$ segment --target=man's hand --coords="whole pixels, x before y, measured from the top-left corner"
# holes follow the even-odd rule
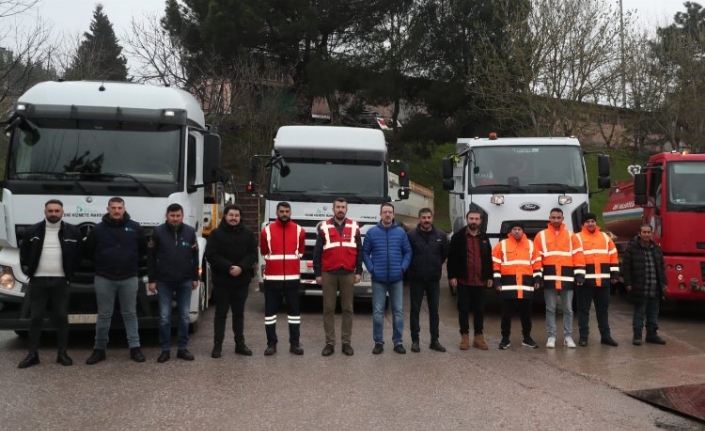
[[[664,285],[662,289],[663,293],[666,293],[668,286],[666,285]]]
[[[630,284],[629,286],[625,286],[625,288],[627,292],[631,292],[632,288],[632,287]]]
[[[242,274],[242,268],[241,268],[238,266],[234,265],[229,268],[229,274],[234,277],[236,277]]]
[[[354,279],[354,284],[356,284],[360,283],[362,278],[361,275],[362,274],[355,274]]]
[[[200,281],[196,280],[192,281],[192,290],[193,290],[197,289],[200,284]]]
[[[494,281],[490,279],[491,280],[487,280],[487,282],[486,286],[488,289],[493,287],[494,283]],[[500,287],[501,289],[501,286]]]
[[[153,293],[156,293],[157,289],[156,284],[156,282],[149,282],[147,285],[149,291]]]
[[[540,282],[536,282],[535,284],[534,282],[534,289],[537,290],[541,288],[541,284]]]
[[[450,286],[456,288],[458,283],[457,278],[452,278],[448,280],[450,281],[449,282]]]
[[[322,285],[322,277],[320,276],[316,277],[315,278],[316,284],[318,285]]]

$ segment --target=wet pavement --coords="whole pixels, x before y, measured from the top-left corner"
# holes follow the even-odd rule
[[[454,299],[444,287],[441,298],[441,341],[448,349],[447,354],[428,350],[428,314],[421,311],[421,353],[395,354],[391,348],[391,324],[388,317],[385,326],[385,353],[372,356],[373,341],[370,303],[357,302],[353,334],[354,357],[343,356],[338,345],[333,356],[321,357],[324,337],[320,313],[321,298],[310,298],[302,314],[302,340],[305,356],[290,355],[287,343],[280,341],[278,354],[264,358],[263,297],[252,291],[246,310],[246,338],[255,355],[251,357],[234,356],[232,339],[226,342],[222,359],[211,359],[213,309],[207,311],[189,347],[196,357],[194,363],[173,359],[165,364],[156,364],[159,348],[154,331],[141,337],[148,363],[131,363],[122,333],[111,334],[114,346],[108,350],[108,360],[90,367],[84,364],[92,349],[92,334],[72,334],[70,351],[76,365],[64,368],[54,362],[53,337],[44,337],[40,365],[22,371],[15,367],[26,352],[26,341],[9,332],[0,332],[0,429],[27,430],[233,430],[310,430],[327,429],[371,430],[397,428],[412,430],[554,430],[702,430],[705,424],[657,408],[628,396],[623,392],[705,382],[705,308],[665,313],[660,320],[661,332],[668,345],[631,346],[631,305],[614,296],[610,314],[613,337],[621,344],[616,348],[600,345],[594,314],[591,320],[592,332],[589,347],[564,348],[560,336],[555,350],[547,350],[543,314],[539,307],[535,308],[533,337],[541,347],[534,350],[521,347],[519,317],[513,321],[512,348],[499,351],[499,302],[489,300],[484,328],[490,351],[458,350],[459,335]],[[410,348],[407,294],[404,343]],[[287,340],[287,325],[278,324],[279,340]],[[340,315],[336,316],[336,331],[340,329]],[[283,309],[278,320],[286,321]],[[573,331],[577,340],[577,318]]]

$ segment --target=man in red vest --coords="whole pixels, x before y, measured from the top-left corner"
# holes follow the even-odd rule
[[[267,225],[260,233],[260,251],[265,260],[265,265],[263,285],[265,296],[265,325],[267,337],[267,347],[264,353],[267,357],[277,352],[276,345],[278,341],[275,329],[278,311],[283,293],[286,301],[289,329],[290,352],[301,356],[304,352],[299,342],[300,334],[300,260],[305,248],[305,232],[303,228],[291,220],[291,205],[287,202],[281,202],[277,204],[277,220]]]
[[[362,246],[359,225],[354,221],[346,218],[347,210],[347,201],[343,198],[337,198],[333,205],[334,217],[320,224],[318,228],[317,239],[313,255],[313,268],[317,284],[322,285],[323,301],[323,320],[326,343],[321,355],[328,356],[334,353],[335,339],[335,321],[334,317],[338,292],[340,292],[340,297],[342,312],[341,339],[343,354],[350,356],[355,353],[351,345],[351,339],[353,320],[353,308],[354,284],[361,282],[362,266]]]

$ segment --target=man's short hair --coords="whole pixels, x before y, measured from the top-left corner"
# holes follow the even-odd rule
[[[287,202],[283,202],[285,201],[278,203],[276,208],[277,212],[281,206],[282,207],[286,208],[291,209],[291,205]]]
[[[109,205],[112,203],[119,203],[124,205],[124,199],[116,196],[109,199],[108,204]]]
[[[555,212],[557,212],[561,214],[562,216],[563,214],[563,210],[561,208],[555,207],[550,210],[549,214]]]
[[[45,209],[48,205],[53,204],[57,204],[63,208],[63,202],[57,199],[49,199],[45,204]]]
[[[421,208],[418,213],[418,217],[421,217],[422,214],[429,213],[432,215],[433,215],[433,211],[429,208],[427,207],[423,207],[425,208]]]
[[[182,212],[183,214],[183,208],[180,204],[176,203],[173,203],[168,206],[166,210],[166,213]]]
[[[391,203],[387,202],[383,203],[382,203],[380,207],[380,213],[382,213],[384,206],[389,207],[391,208],[393,213],[395,212],[395,208],[394,207]]]
[[[651,225],[646,223],[640,226],[639,231],[640,233],[644,228],[648,228],[650,232],[653,232],[653,229]]]
[[[342,197],[339,197],[334,200],[334,203],[336,203],[338,202],[347,204],[347,202],[346,198]]]
[[[479,214],[481,219],[482,219],[482,211],[478,209],[472,208],[470,209],[469,209],[465,216],[466,220],[468,216],[473,213]]]
[[[237,210],[242,216],[242,207],[238,204],[232,203],[225,206],[223,212],[223,217],[224,217],[232,210]]]

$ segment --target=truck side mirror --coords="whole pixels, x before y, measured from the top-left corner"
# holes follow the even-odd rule
[[[611,183],[609,178],[607,177],[598,177],[598,183],[597,181],[598,187],[598,188],[603,189],[607,189],[611,187]]]
[[[647,181],[646,174],[639,173],[634,176],[634,196],[635,204],[640,205],[645,205],[647,202]]]
[[[449,157],[442,159],[441,164],[442,162],[442,171],[443,179],[452,179],[453,177],[453,169],[454,165],[453,160]]]
[[[449,191],[450,191],[454,190],[455,186],[454,181],[452,178],[446,178],[448,179],[443,179],[442,184],[443,189]]]
[[[610,160],[609,156],[605,155],[598,155],[598,177],[605,177],[609,178],[610,174]]]
[[[220,171],[221,139],[219,135],[210,133],[204,135],[203,167],[203,183],[208,184],[217,183],[221,178]]]

